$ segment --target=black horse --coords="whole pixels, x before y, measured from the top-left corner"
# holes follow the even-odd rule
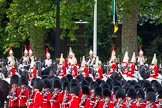
[[[0,108],[4,108],[4,102],[7,101],[7,96],[9,93],[11,87],[10,84],[7,84],[9,83],[4,80],[1,80],[0,78]]]

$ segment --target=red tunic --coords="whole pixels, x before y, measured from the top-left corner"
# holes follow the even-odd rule
[[[98,71],[98,75],[100,76],[96,77],[95,76],[95,80],[99,79],[97,78],[102,79],[103,78],[102,69],[103,68],[99,68]]]
[[[80,99],[80,98],[76,96],[74,98],[73,96],[69,102],[69,107],[67,108],[81,108],[79,107]]]
[[[51,103],[51,108],[60,108],[63,98],[63,93],[61,92],[60,91],[54,99],[52,99],[52,95],[50,99]]]
[[[116,69],[116,63],[111,63],[111,69],[109,73],[107,74],[111,75],[112,75],[112,74]]]
[[[33,78],[37,78],[37,72],[36,68],[33,68]]]
[[[150,108],[157,108],[155,101],[151,106],[148,107]],[[146,104],[145,108],[148,106]]]
[[[72,74],[73,78],[77,77],[78,73],[77,70],[77,66],[74,66],[73,69],[73,73]]]
[[[135,77],[133,76],[134,74],[135,68],[135,64],[133,63],[131,63],[130,66],[130,70],[127,74],[128,77]]]
[[[92,105],[91,103],[89,108],[94,108],[94,106],[97,106],[95,108],[102,108],[104,104],[104,102],[101,98],[98,102],[97,99],[95,97],[94,102]]]
[[[11,68],[12,75],[15,75],[16,73],[16,69],[13,65]]]
[[[29,91],[29,96],[27,102],[27,108],[33,108],[34,95],[36,93],[32,90]]]
[[[22,88],[18,88],[20,92],[19,93],[19,98],[18,96],[19,101],[18,99],[19,103],[19,107],[23,107],[26,106],[27,98],[28,100],[29,91],[26,87],[24,90]]]
[[[89,74],[87,66],[86,68],[85,66],[83,71],[84,73],[84,78],[89,77]]]
[[[17,89],[17,88],[14,89],[14,88],[11,88],[11,91],[9,96],[11,96],[11,98],[9,98],[9,104],[8,104],[9,107],[18,107],[18,94],[19,94],[20,90]],[[11,98],[14,98],[14,99],[11,99]],[[16,90],[15,90],[16,89]],[[15,94],[15,95],[14,95]]]
[[[43,103],[42,108],[50,108],[51,107],[50,100],[52,96],[53,95],[49,92],[45,94],[44,92],[43,97]]]
[[[103,106],[104,108],[115,108],[114,107],[114,103],[111,101],[107,103],[107,106],[105,103],[105,101]],[[106,107],[105,107],[104,106],[106,105]]]
[[[33,108],[42,108],[43,101],[43,97],[41,93],[40,92],[36,92],[34,95],[33,106]]]
[[[153,73],[149,75],[151,76],[149,77],[157,78],[158,74],[158,67],[156,65],[152,65],[153,69]]]
[[[114,108],[117,108],[120,104],[120,108],[126,108],[126,100],[122,101],[121,103],[117,101],[116,102]]]

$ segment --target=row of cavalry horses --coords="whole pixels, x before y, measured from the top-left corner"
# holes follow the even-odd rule
[[[102,68],[104,77],[103,80],[105,80],[110,77],[113,78],[115,78],[121,80],[127,80],[125,81],[132,80],[137,80],[135,81],[143,80],[147,80],[149,77],[149,75],[152,70],[150,70],[148,66],[145,65],[138,67],[138,70],[136,70],[135,74],[138,73],[137,77],[138,76],[140,76],[140,78],[138,77],[129,79],[125,79],[121,72],[125,67],[118,67],[116,71],[110,76],[107,73],[111,67],[107,66],[109,65],[102,64]],[[7,77],[11,75],[11,73],[12,72],[8,71],[6,61],[4,60],[0,60],[0,108],[4,108],[4,104],[6,101],[6,103],[8,102],[7,97],[10,91],[11,86],[10,83],[10,78]],[[40,61],[36,61],[36,67],[38,76],[41,78],[45,76],[47,76],[52,79],[53,77],[58,75],[60,71],[59,63],[57,61],[53,60],[51,67],[45,67],[45,68],[43,71],[42,69],[44,65],[43,66],[43,61],[39,60]],[[27,78],[30,73],[29,70],[30,65],[24,65],[20,64],[20,60],[17,60],[16,58],[16,63],[15,67],[16,69],[16,73],[20,76],[24,76],[24,74]],[[88,67],[89,71],[90,77],[94,78],[96,73],[96,71],[92,68],[94,67]],[[155,79],[156,80],[162,85],[161,80]],[[82,75],[82,72],[78,71],[78,75]],[[159,69],[159,73],[161,72]],[[30,86],[29,87],[30,89]]]

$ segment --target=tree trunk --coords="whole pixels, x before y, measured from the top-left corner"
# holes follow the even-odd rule
[[[37,59],[43,59],[45,56],[45,42],[44,44],[45,36],[45,30],[44,30],[41,28],[33,28],[33,30],[31,31],[33,31],[31,36],[30,37],[30,43],[33,53],[33,55],[37,57]]]
[[[137,42],[137,29],[138,13],[138,8],[133,8],[135,9],[131,9],[131,12],[129,9],[129,12],[127,11],[124,12],[122,26],[122,39],[121,37],[122,41],[122,56],[124,56],[125,51],[128,51],[129,57],[130,58],[129,61],[131,59],[133,52],[136,52],[136,56],[137,54],[138,49]],[[134,3],[130,4],[132,3],[124,5],[126,6],[130,6],[129,7]]]

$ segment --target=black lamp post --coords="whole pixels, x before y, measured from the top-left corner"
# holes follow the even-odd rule
[[[60,0],[56,0],[56,31],[55,44],[55,55],[56,61],[60,56]]]

